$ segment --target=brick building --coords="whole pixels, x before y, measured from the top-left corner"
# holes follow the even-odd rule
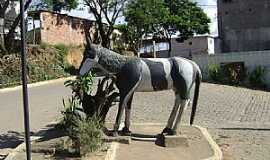
[[[270,17],[269,19],[270,11],[270,0],[218,0],[218,22],[219,34],[221,41],[221,52],[228,52],[251,51],[266,50],[270,50]]]
[[[32,21],[34,22],[30,23],[34,26],[32,28],[28,33],[28,41],[34,43],[34,44],[43,42],[46,43],[54,45],[56,44],[75,45],[80,45],[85,43],[86,39],[86,35],[91,35],[89,36],[93,39],[96,34],[95,23],[95,21],[91,21],[87,19],[80,18],[66,15],[67,14],[61,14],[48,11],[39,11],[35,12],[30,12],[28,13],[29,17],[32,17]]]

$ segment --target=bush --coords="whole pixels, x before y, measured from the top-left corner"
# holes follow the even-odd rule
[[[65,110],[61,111],[62,116],[63,116],[58,126],[57,127],[63,130],[72,138],[76,138],[78,127],[78,123],[84,119],[85,117],[83,114],[82,110],[80,106],[80,101],[76,98],[73,95],[70,99],[69,97],[67,104],[63,99],[63,103],[64,109]]]
[[[64,83],[66,87],[70,87],[72,90],[72,91],[75,95],[76,96],[77,96],[81,101],[84,94],[90,95],[92,90],[93,84],[93,75],[90,71],[89,73],[83,76],[78,77],[74,80],[69,80]]]
[[[208,70],[210,71],[208,72],[209,74],[210,79],[214,81],[215,82],[223,82],[224,78],[224,75],[220,66],[216,64],[212,65],[210,65]]]
[[[249,82],[252,87],[260,88],[264,88],[266,87],[265,80],[266,69],[265,68],[261,66],[257,66],[249,75]]]
[[[102,139],[103,132],[102,131],[102,126],[99,119],[94,116],[94,117],[79,121],[78,126],[77,138],[78,138],[81,149],[80,148],[80,153],[83,155],[89,152],[94,152],[100,149],[102,146],[104,142]]]
[[[103,143],[102,134],[103,136],[102,128],[103,126],[101,120],[97,114],[89,116],[82,106],[82,99],[83,95],[88,95],[92,92],[93,82],[93,77],[90,71],[89,73],[84,76],[78,77],[74,80],[69,80],[65,82],[65,86],[71,87],[73,93],[72,97],[68,100],[68,104],[63,101],[64,107],[64,111],[61,112],[63,116],[61,121],[58,126],[59,128],[64,130],[76,145],[74,147],[75,150],[79,150],[81,155],[85,155],[85,154],[90,152],[94,152],[98,150],[102,147]],[[94,106],[89,106],[92,107]]]
[[[242,62],[231,62],[233,63],[229,63],[225,65],[224,64],[222,71],[224,72],[225,82],[231,85],[239,85],[243,84],[246,77],[246,70],[244,66],[244,63]]]

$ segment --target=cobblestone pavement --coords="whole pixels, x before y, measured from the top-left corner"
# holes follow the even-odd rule
[[[229,160],[270,160],[270,93],[268,92],[261,91],[229,86],[203,83],[201,89],[198,108],[195,119],[195,124],[208,128],[213,137],[220,146],[223,151],[224,159]],[[157,122],[159,123],[166,122],[173,105],[174,99],[174,95],[172,91],[161,91],[163,92],[141,93],[135,93],[132,108],[132,122]],[[183,121],[182,123],[188,123],[191,107],[188,107],[184,114]],[[108,121],[114,121],[117,107],[113,107],[108,117]]]

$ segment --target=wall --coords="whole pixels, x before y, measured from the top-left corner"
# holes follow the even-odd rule
[[[267,83],[270,87],[270,50],[268,51],[263,51],[243,52],[237,52],[223,54],[207,55],[198,55],[194,56],[192,60],[194,60],[200,67],[204,76],[207,77],[208,75],[208,66],[214,64],[226,63],[231,62],[244,62],[245,67],[246,67],[249,72],[253,70],[256,66],[260,65],[266,67],[267,72],[266,77]]]
[[[184,41],[185,42],[180,42],[175,38],[172,39],[172,48],[171,55],[174,56],[179,56],[189,58],[191,54],[192,55],[203,54],[214,54],[215,52],[215,47],[214,38],[207,36],[198,36],[194,37]],[[157,42],[156,45],[157,57],[168,57],[168,50],[169,46],[167,42]],[[141,53],[148,53],[152,51],[153,49],[152,40],[148,40],[144,42],[144,48],[143,46],[140,50]]]
[[[54,45],[55,44],[76,45],[80,45],[85,43],[85,36],[89,29],[92,39],[95,31],[94,22],[89,20],[72,17],[65,15],[52,13],[50,12],[42,12],[40,13],[41,29],[41,42],[43,42]]]
[[[270,50],[270,20],[268,15],[270,15],[270,1],[268,0],[218,0],[218,17],[219,31],[219,35],[222,40],[222,52],[230,52],[249,51]]]
[[[210,49],[209,51],[208,39],[212,41],[213,46],[214,44],[214,43],[213,39],[207,36],[198,36],[190,39],[186,40],[182,43],[177,42],[177,40],[175,39],[172,40],[172,56],[179,56],[186,57],[190,57],[190,53],[193,57],[193,55],[202,54],[212,54],[214,53],[209,53]]]

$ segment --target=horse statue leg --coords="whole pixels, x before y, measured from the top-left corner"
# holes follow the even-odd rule
[[[175,123],[172,130],[173,130],[174,134],[175,132],[176,134],[178,127],[179,129],[180,123],[184,109],[185,109],[189,102],[189,99],[181,99],[181,103],[179,111],[175,121]]]
[[[179,105],[181,101],[180,96],[179,94],[175,92],[175,99],[174,106],[172,110],[166,126],[162,132],[164,135],[164,133],[170,135],[172,135],[177,134],[173,132],[173,129],[172,129],[175,118],[178,111]]]

